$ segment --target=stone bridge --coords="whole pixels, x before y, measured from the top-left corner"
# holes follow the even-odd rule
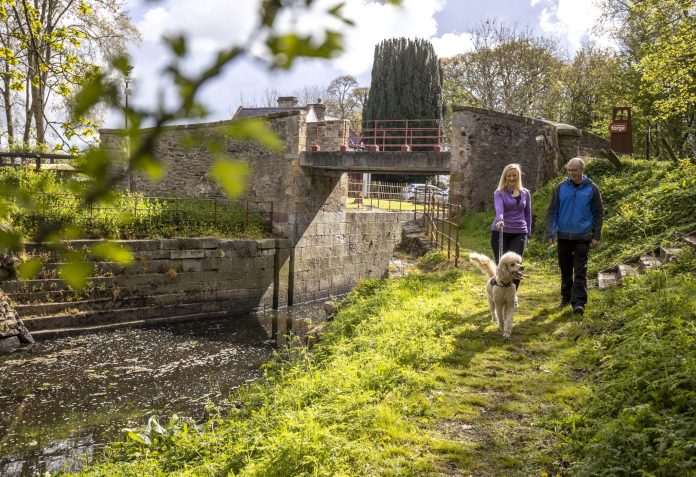
[[[346,211],[347,181],[345,172],[368,172],[408,174],[450,174],[450,200],[469,209],[481,209],[489,205],[501,171],[507,163],[516,162],[523,166],[525,186],[534,190],[556,174],[566,160],[594,148],[607,147],[607,142],[570,126],[468,107],[454,107],[449,145],[442,152],[426,151],[348,151],[349,131],[347,121],[308,119],[307,110],[290,108],[286,111],[264,112],[263,116],[285,145],[282,151],[271,151],[254,142],[224,137],[223,129],[230,121],[168,127],[158,141],[155,154],[165,165],[164,177],[156,183],[138,174],[132,178],[132,189],[147,196],[224,197],[223,193],[206,175],[214,159],[202,140],[211,136],[223,137],[226,157],[247,162],[252,170],[242,199],[262,204],[273,201],[273,231],[276,236],[289,239],[290,248],[277,251],[282,288],[279,292],[278,307],[310,301],[348,292],[360,279],[381,277],[400,238],[401,225],[413,215]],[[119,130],[100,130],[102,144],[124,169],[128,140]]]

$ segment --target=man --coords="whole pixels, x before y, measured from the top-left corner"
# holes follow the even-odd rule
[[[561,307],[571,305],[574,313],[583,314],[587,299],[587,267],[589,248],[597,245],[601,238],[601,230],[603,219],[603,204],[599,188],[584,174],[585,164],[581,158],[577,157],[570,160],[565,167],[569,177],[554,189],[546,215],[546,235],[548,243],[552,244],[557,236],[558,246],[558,259],[561,272]]]

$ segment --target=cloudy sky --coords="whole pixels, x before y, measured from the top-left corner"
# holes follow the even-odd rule
[[[210,120],[228,119],[240,104],[248,106],[260,103],[268,90],[275,89],[281,94],[290,94],[307,86],[325,87],[336,76],[348,74],[355,76],[362,85],[369,86],[374,46],[384,39],[395,37],[428,38],[441,58],[465,52],[470,46],[468,31],[487,19],[495,19],[505,23],[532,28],[535,33],[554,37],[570,55],[591,32],[599,11],[594,0],[404,0],[401,8],[386,5],[374,0],[344,0],[344,15],[355,20],[355,26],[342,28],[345,38],[345,53],[331,61],[302,60],[289,72],[272,72],[250,57],[235,62],[217,79],[204,90],[202,99],[211,112]],[[133,102],[151,106],[167,87],[161,68],[168,57],[162,42],[162,36],[175,33],[184,33],[189,37],[191,54],[186,60],[186,67],[193,71],[205,64],[220,47],[245,40],[253,28],[260,0],[130,0],[129,7],[132,18],[142,34],[142,42],[130,47],[134,67]],[[281,19],[285,25],[293,24],[303,33],[321,32],[332,20],[318,14],[322,6],[335,5],[340,0],[316,0],[316,11],[303,16]],[[114,127],[118,118],[111,118],[107,121]]]

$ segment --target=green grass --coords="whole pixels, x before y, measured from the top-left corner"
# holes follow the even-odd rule
[[[9,225],[27,240],[40,241],[53,241],[58,233],[62,233],[62,238],[101,238],[112,239],[163,238],[189,236],[262,237],[269,235],[266,213],[248,212],[243,204],[224,200],[150,199],[138,194],[121,191],[115,192],[108,201],[86,206],[79,192],[85,187],[81,182],[61,179],[54,171],[36,172],[6,167],[0,169],[0,223]]]
[[[679,235],[696,230],[696,164],[685,160],[677,164],[665,162],[622,160],[623,168],[617,171],[608,161],[598,160],[588,163],[587,174],[600,188],[605,206],[605,218],[601,243],[590,255],[589,269],[591,275],[624,262],[661,245],[674,242]],[[563,177],[559,177],[534,194],[533,206],[534,226],[533,232],[538,244],[543,244],[545,214],[552,190]],[[537,246],[531,250],[537,258],[552,257],[544,248]]]
[[[192,426],[159,433],[151,431],[152,445],[131,439],[112,448],[106,457],[81,475],[117,476],[122,475],[358,476],[473,475],[480,476],[693,475],[696,468],[696,436],[694,406],[696,399],[696,313],[694,271],[696,260],[686,252],[679,262],[601,294],[592,288],[584,318],[558,308],[559,284],[553,249],[534,236],[526,258],[527,276],[520,289],[520,303],[511,340],[504,342],[491,321],[485,299],[484,276],[465,262],[463,268],[390,280],[363,282],[346,300],[322,339],[310,350],[299,346],[282,352],[266,367],[263,379],[231,396],[235,405],[199,429]],[[615,243],[615,236],[632,237],[644,229],[639,221],[615,222],[620,207],[646,207],[635,198],[651,197],[651,206],[665,211],[660,199],[675,200],[669,193],[657,194],[653,189],[679,183],[673,190],[688,206],[691,194],[675,179],[691,166],[683,163],[677,167],[668,165],[631,164],[634,172],[604,170],[598,165],[589,170],[604,187],[608,208],[604,246],[590,255],[595,270],[609,262],[606,254],[627,255],[638,245]],[[489,254],[490,212],[465,216],[461,240],[470,249]],[[687,225],[661,225],[653,229],[646,245],[666,240]],[[433,252],[419,263],[424,268],[437,269],[442,265],[441,252]],[[615,194],[612,183],[629,183],[635,174],[634,190]],[[535,195],[535,212],[548,197],[548,188]],[[676,207],[669,217],[685,217]],[[655,174],[664,179],[647,180]]]
[[[346,208],[350,210],[355,209],[378,209],[396,211],[413,212],[415,210],[421,213],[424,209],[424,204],[415,204],[412,202],[396,200],[380,199],[364,198],[361,202],[357,199],[353,198],[346,198]]]

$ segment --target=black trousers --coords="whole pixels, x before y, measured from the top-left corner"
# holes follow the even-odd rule
[[[503,254],[509,251],[513,251],[522,257],[527,244],[527,237],[526,233],[507,233],[503,232]],[[499,240],[500,232],[496,231],[492,231],[491,236],[491,244],[496,264],[499,263],[500,258],[499,253]],[[519,279],[514,279],[513,282],[517,290],[521,281]]]
[[[590,246],[590,241],[582,240],[570,240],[558,239],[558,260],[561,273],[561,294],[564,301],[570,302],[572,306],[581,305],[584,307],[587,301],[587,269],[588,257]]]

